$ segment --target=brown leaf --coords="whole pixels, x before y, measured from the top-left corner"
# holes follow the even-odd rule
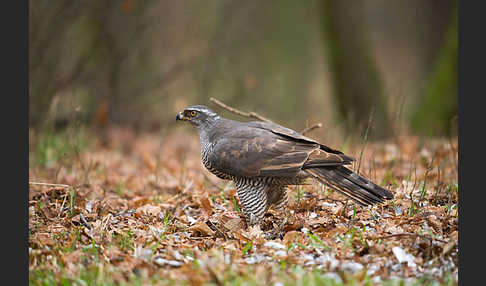
[[[187,230],[191,231],[196,232],[196,231],[206,236],[213,236],[215,235],[214,231],[210,229],[208,225],[205,222],[199,221],[194,225]]]
[[[150,201],[147,197],[137,196],[130,200],[129,205],[130,208],[137,208],[150,203]]]
[[[205,197],[201,199],[201,205],[203,210],[207,212],[208,216],[211,216],[213,213],[212,207],[209,199],[207,198],[209,197]]]
[[[311,197],[313,198],[306,198],[301,200],[299,205],[299,209],[305,210],[309,211],[308,210],[316,209],[315,208],[317,204],[317,198],[315,197]]]
[[[29,189],[29,201],[34,200],[38,198],[42,195],[43,192],[41,190],[37,189]]]
[[[41,210],[44,215],[47,219],[51,220],[56,218],[58,212],[55,209],[48,206],[44,206]]]
[[[233,232],[242,229],[244,226],[243,220],[242,219],[238,217],[239,218],[234,218],[230,219],[223,225],[228,231]]]
[[[435,215],[429,215],[431,216],[427,216],[426,219],[427,223],[437,232],[441,233],[442,231],[442,224],[437,218]]]
[[[82,223],[81,222],[80,214],[79,214],[75,215],[75,216],[71,218],[71,223],[74,223],[78,225]]]
[[[76,264],[81,260],[79,259],[83,256],[83,252],[82,249],[78,249],[66,255],[62,255],[61,258],[64,264]]]
[[[55,244],[56,243],[51,237],[50,233],[38,233],[37,237],[37,241],[42,245],[47,245],[51,246]]]
[[[251,240],[247,234],[240,231],[236,231],[238,232],[234,232],[233,234],[237,240],[238,239],[240,242],[244,242],[246,243],[250,241]]]
[[[317,227],[317,226],[325,224],[331,220],[326,216],[320,216],[318,217],[313,219],[309,219],[307,222],[308,225],[310,226]]]
[[[162,211],[162,210],[160,206],[150,205],[152,204],[147,204],[137,208],[135,212],[139,215],[145,216],[143,215],[158,216]]]
[[[457,243],[457,242],[458,241],[454,240],[447,243],[447,244],[443,246],[443,250],[441,255],[443,256],[444,255],[451,251]]]
[[[446,244],[443,247],[442,256],[446,254],[451,251],[458,242],[458,233],[459,232],[455,231],[450,235],[451,240]]]
[[[298,231],[289,231],[284,235],[283,242],[287,247],[289,247],[291,243],[295,243],[295,242],[299,243],[303,243],[304,241],[304,235],[302,232]]]
[[[264,240],[263,232],[258,224],[253,226],[249,226],[247,230],[248,231],[242,230],[233,234],[240,233],[244,234],[244,237],[247,238],[252,241],[253,245],[261,245],[265,243],[265,238]]]
[[[344,205],[342,204],[338,204],[335,206],[331,207],[331,212],[335,215],[341,214],[344,208]]]
[[[347,228],[341,225],[339,225],[334,228],[324,233],[325,237],[330,238],[332,238],[339,234],[345,233],[347,230]]]

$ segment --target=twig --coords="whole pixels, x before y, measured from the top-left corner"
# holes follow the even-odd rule
[[[414,171],[414,183],[411,190],[409,195],[410,197],[411,202],[412,204],[414,203],[413,198],[413,193],[415,189],[417,181],[417,172],[416,174],[417,169],[415,166]]]
[[[359,161],[358,166],[356,173],[360,174],[359,173],[361,165],[362,158],[365,146],[366,145],[369,131],[372,124],[374,112],[374,107],[373,107],[370,114],[368,123],[367,128],[365,132],[363,145],[361,149]]]
[[[435,158],[435,156],[433,156],[431,161],[429,165],[426,169],[424,177],[424,182],[422,191],[419,198],[419,202],[421,202],[425,197],[427,193],[426,188],[427,178],[429,173],[433,168],[433,162]]]
[[[88,223],[86,219],[82,213],[80,213],[80,218],[82,226],[83,225],[89,229],[89,231],[87,234],[85,230],[83,233],[85,234],[90,238],[94,240],[95,240],[93,231],[93,227]]]
[[[191,179],[187,185],[186,184],[184,188],[181,192],[181,194],[185,193],[189,188],[191,188],[194,183],[193,179],[192,181]]]
[[[324,200],[325,201],[329,201],[342,203],[344,206],[343,200],[335,199],[327,197],[323,198],[319,198],[318,201]]]
[[[63,202],[62,202],[60,210],[58,214],[58,218],[59,218],[61,214],[65,203],[68,196],[67,192],[64,196]]]
[[[227,234],[219,229],[217,225],[213,223],[209,220],[208,221],[216,230],[216,234],[220,233],[219,234],[225,239],[228,240],[229,238]]]
[[[100,233],[101,241],[104,236],[104,231],[106,227],[107,226],[109,221],[112,216],[112,215],[110,212],[109,214],[104,217],[106,218],[103,218],[101,225]],[[103,221],[104,219],[104,223]]]
[[[453,143],[452,141],[452,137],[448,136],[448,141],[452,150],[453,153],[451,157],[454,164],[454,169],[456,173],[456,176],[458,173],[458,164],[456,156],[458,153],[457,149],[455,148]]]
[[[212,97],[211,96],[210,101],[211,101],[217,105],[235,114],[242,116],[256,119],[262,121],[273,123],[274,122],[254,112],[244,112],[237,109],[229,106],[216,99]]]
[[[319,123],[315,124],[302,130],[300,133],[304,135],[307,133],[308,133],[314,130],[315,129],[320,128],[322,127],[322,123]]]
[[[436,191],[434,196],[434,200],[436,203],[438,194],[440,191],[440,159],[437,160],[439,160],[437,168],[438,168],[437,185]]]
[[[447,243],[447,241],[439,239],[416,233],[397,233],[393,234],[377,237],[377,239],[384,239],[393,237],[404,236],[411,236],[424,238],[430,240],[435,240],[443,243]]]
[[[57,187],[72,188],[72,186],[63,184],[44,183],[38,182],[29,182],[30,185],[35,185],[50,186]]]
[[[160,244],[165,245],[165,244],[158,236],[152,228],[151,231],[153,236]]]
[[[80,213],[80,215],[81,223],[87,227],[91,230],[92,228],[90,224],[88,223],[86,219],[82,213]]]
[[[211,101],[217,105],[233,113],[238,115],[255,119],[266,122],[273,123],[275,123],[274,122],[262,116],[255,112],[244,112],[237,109],[229,106],[216,99],[212,97],[211,96],[210,101]],[[300,133],[304,135],[315,129],[320,128],[322,127],[322,123],[317,123],[313,125],[302,130]]]

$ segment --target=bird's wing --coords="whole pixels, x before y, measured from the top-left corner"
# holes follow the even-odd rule
[[[353,161],[356,161],[353,157],[346,155],[342,152],[331,148],[318,142],[295,131],[272,122],[263,122],[256,121],[252,122],[248,122],[249,126],[254,126],[254,127],[267,130],[279,135],[287,138],[292,141],[305,142],[309,143],[318,144],[320,148],[320,152],[314,152],[314,156],[310,158],[313,162],[308,162],[306,163],[318,164],[320,163],[324,165],[327,164],[335,165],[335,163],[340,163],[349,164]]]
[[[316,144],[321,144],[316,141],[301,134],[291,129],[282,126],[272,122],[271,122],[252,121],[254,122],[248,122],[248,126],[261,129],[264,129],[276,134],[294,139],[296,141],[301,141]]]
[[[320,144],[316,142],[301,140],[296,140],[288,136],[283,136],[268,130],[251,126],[242,126],[224,134],[215,141],[212,151],[208,156],[212,168],[224,173],[242,177],[255,177],[259,176],[280,177],[295,177],[309,159],[318,160],[322,164],[325,162],[330,165],[343,165],[343,159],[338,155],[326,152],[320,149]]]

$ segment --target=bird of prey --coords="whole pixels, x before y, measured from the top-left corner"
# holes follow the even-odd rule
[[[208,170],[219,178],[234,181],[239,199],[248,225],[260,224],[270,205],[280,211],[284,210],[288,200],[287,186],[305,184],[307,178],[313,178],[330,187],[363,206],[382,202],[386,199],[392,199],[393,195],[390,191],[381,187],[362,176],[345,167],[352,163],[355,159],[290,129],[274,123],[257,121],[249,122],[241,122],[223,118],[207,107],[202,105],[194,105],[177,114],[176,121],[186,121],[197,128],[200,138],[202,163]]]

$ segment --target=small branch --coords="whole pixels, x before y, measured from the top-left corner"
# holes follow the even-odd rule
[[[153,236],[160,244],[165,245],[165,244],[158,236],[152,228],[151,231]]]
[[[221,281],[217,274],[216,273],[213,269],[213,268],[208,265],[206,267],[209,273],[212,280],[215,284],[219,286],[223,286],[224,285]]]
[[[308,133],[314,130],[315,129],[320,128],[322,127],[322,123],[319,123],[315,124],[302,130],[300,133],[304,135],[307,133]]]
[[[212,97],[211,96],[210,101],[214,103],[220,107],[240,116],[251,118],[270,123],[274,123],[274,122],[254,112],[244,112],[237,109],[229,106],[216,99]],[[304,135],[314,130],[315,129],[320,128],[322,127],[322,123],[318,123],[313,125],[302,130],[300,133]]]
[[[449,136],[448,139],[448,141],[452,150],[452,157],[451,155],[454,165],[454,169],[456,173],[457,176],[458,174],[458,164],[456,156],[457,156],[458,152],[458,151],[454,146],[453,142],[451,141],[453,140],[452,137]]]
[[[29,185],[33,185],[50,186],[57,187],[72,188],[72,186],[63,184],[44,183],[38,182],[29,182]]]
[[[365,146],[368,138],[368,134],[370,130],[371,124],[372,126],[374,111],[374,107],[373,107],[370,114],[368,123],[367,128],[365,132],[363,145],[361,149],[359,161],[358,166],[356,173],[360,174],[359,173],[361,165],[362,158]]]
[[[63,202],[62,202],[60,210],[57,217],[60,218],[60,216],[64,207],[64,205],[68,196],[66,192],[66,194],[64,196]]]
[[[430,240],[435,240],[443,243],[447,243],[447,241],[435,238],[430,237],[428,236],[415,233],[397,233],[393,234],[377,237],[377,239],[384,239],[393,237],[406,236],[420,237],[423,238]]]
[[[112,216],[112,214],[111,213],[107,213],[109,214],[104,217],[106,218],[103,218],[101,224],[101,228],[99,232],[100,234],[101,242],[102,240],[104,235],[104,231],[107,226],[109,221]]]
[[[210,101],[211,101],[217,105],[233,113],[238,115],[255,119],[262,121],[267,122],[273,123],[274,122],[254,112],[244,112],[237,109],[229,106],[216,99],[212,97],[211,96]]]
[[[90,224],[88,223],[86,219],[82,213],[80,213],[80,219],[82,224],[91,230],[92,228]]]

